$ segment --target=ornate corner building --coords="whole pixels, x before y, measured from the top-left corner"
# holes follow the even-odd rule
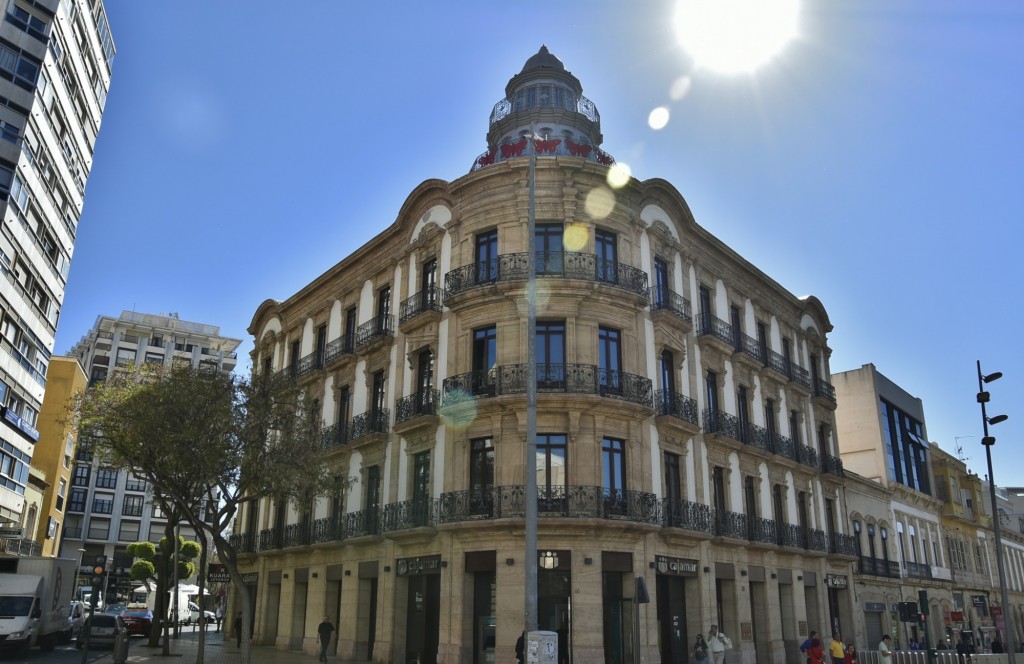
[[[337,652],[345,661],[509,662],[524,619],[524,556],[537,556],[539,627],[560,633],[563,662],[629,661],[638,648],[647,662],[687,662],[694,637],[716,622],[735,644],[731,662],[792,662],[807,631],[853,624],[851,565],[856,560],[834,427],[835,395],[829,381],[828,313],[815,297],[797,298],[696,223],[683,197],[664,179],[608,184],[615,160],[601,149],[600,115],[577,79],[544,47],[512,78],[490,116],[487,151],[456,181],[427,180],[413,191],[390,227],[283,302],[267,300],[251,320],[254,370],[292,372],[316,397],[323,412],[325,453],[338,476],[352,479],[351,490],[307,504],[286,504],[268,497],[239,515],[233,536],[254,608],[254,640],[281,648],[315,652],[316,626],[324,614],[340,625]],[[524,551],[528,275],[531,260],[536,271],[538,551]],[[532,162],[535,166],[535,235],[528,237]],[[639,605],[635,589],[642,577],[651,602]]]

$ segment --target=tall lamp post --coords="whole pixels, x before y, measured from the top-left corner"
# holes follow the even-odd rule
[[[980,360],[977,360],[977,366],[979,390],[977,396],[977,400],[981,407],[984,434],[982,443],[986,451],[990,497],[992,507],[996,558],[1000,585],[1002,614],[1005,633],[1005,650],[1010,664],[1015,664],[1015,644],[1016,640],[1013,629],[1013,623],[1009,615],[1010,608],[1008,597],[1002,547],[1001,528],[997,505],[991,453],[991,447],[996,441],[995,437],[989,435],[989,424],[995,425],[1008,419],[1008,415],[987,416],[986,405],[990,399],[990,394],[985,389],[985,385],[1002,377],[1002,372],[996,372],[986,375],[982,372]]]

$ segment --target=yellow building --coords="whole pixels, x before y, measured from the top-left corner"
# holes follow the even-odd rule
[[[695,637],[716,623],[733,641],[730,662],[791,662],[808,631],[852,625],[851,562],[856,559],[842,487],[843,471],[834,432],[835,399],[829,377],[828,315],[817,298],[797,298],[696,223],[682,195],[663,179],[608,184],[613,158],[601,149],[600,116],[577,79],[544,47],[510,81],[490,116],[487,151],[477,158],[470,173],[454,181],[428,180],[414,190],[389,228],[286,300],[263,302],[250,323],[255,371],[289,371],[316,396],[322,409],[327,457],[338,475],[353,480],[351,491],[307,506],[265,500],[239,514],[233,538],[255,607],[254,638],[283,649],[316,651],[316,626],[324,614],[340,625],[337,654],[349,662],[509,662],[523,625],[525,559],[536,556],[539,627],[560,634],[560,662],[686,662]],[[536,271],[536,298],[538,551],[525,551],[526,449],[531,260]],[[535,233],[528,235],[531,210],[535,210]]]

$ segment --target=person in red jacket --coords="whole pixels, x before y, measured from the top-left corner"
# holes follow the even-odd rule
[[[812,641],[811,646],[806,652],[808,659],[809,657],[810,664],[824,664],[825,653],[820,640],[816,637]]]

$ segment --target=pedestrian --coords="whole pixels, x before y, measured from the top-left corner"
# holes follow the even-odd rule
[[[722,664],[725,660],[725,651],[733,646],[730,639],[723,633],[719,631],[717,625],[712,624],[709,629],[707,641],[712,664]]]
[[[879,664],[892,664],[891,636],[886,633],[878,646]]]
[[[234,620],[233,626],[236,638],[236,647],[240,648],[241,644],[242,636],[242,613],[240,610]]]
[[[811,630],[808,636],[805,640],[799,647],[801,654],[805,655],[805,664],[809,664],[810,659],[807,655],[807,651],[811,646],[813,639],[817,636],[817,632],[815,630]]]
[[[216,632],[219,633],[221,629],[221,624],[223,620],[224,614],[224,610],[222,605],[217,605],[215,612],[215,616]]]
[[[324,616],[323,620],[318,627],[318,635],[321,647],[319,661],[322,662],[327,662],[327,651],[331,640],[332,634],[335,629],[328,616]]]
[[[521,633],[521,634],[517,639],[515,646],[515,653],[518,664],[524,664],[525,660],[524,658],[525,640],[525,633]]]
[[[857,653],[855,645],[851,642],[847,644],[844,660],[844,664],[857,664]]]
[[[810,647],[807,651],[808,661],[812,664],[824,664],[825,653],[819,638],[814,637]]]
[[[841,638],[841,633],[838,631],[834,632],[832,640],[829,645],[829,654],[833,664],[844,664],[845,656],[845,648]]]
[[[708,647],[702,634],[698,634],[693,648],[693,657],[696,663],[697,664],[707,664],[708,660]]]

